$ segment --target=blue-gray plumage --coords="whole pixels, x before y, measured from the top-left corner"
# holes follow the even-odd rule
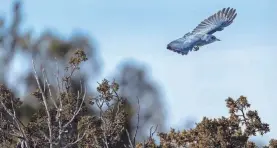
[[[167,49],[178,53],[183,55],[187,55],[190,51],[194,50],[195,51],[199,50],[199,46],[203,46],[212,43],[216,41],[221,41],[218,39],[213,35],[212,34],[217,31],[222,31],[223,29],[231,24],[237,15],[236,11],[237,10],[229,7],[221,10],[209,17],[203,21],[191,32],[186,33],[184,36],[171,42],[167,45]]]

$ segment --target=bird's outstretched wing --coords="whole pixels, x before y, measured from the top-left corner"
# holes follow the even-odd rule
[[[225,27],[229,26],[233,21],[237,15],[236,11],[237,10],[229,7],[227,8],[225,8],[219,11],[213,15],[209,17],[200,23],[192,32],[194,34],[199,34],[197,33],[204,34],[212,34],[217,31],[222,31],[224,28]]]

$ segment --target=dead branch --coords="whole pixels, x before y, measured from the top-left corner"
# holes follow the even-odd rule
[[[34,61],[32,58],[32,63],[33,67],[34,75],[35,78],[41,94],[42,94],[43,101],[47,116],[48,120],[47,118],[48,121],[47,121],[49,133],[49,140],[50,148],[54,147],[53,146],[52,139],[53,138],[52,135],[52,131],[51,118],[50,113],[46,99],[46,97],[41,87],[38,77],[35,67]]]

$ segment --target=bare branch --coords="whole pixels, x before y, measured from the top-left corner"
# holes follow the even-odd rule
[[[127,129],[125,129],[127,135],[131,148],[135,148],[134,147],[131,140],[129,133]]]
[[[46,133],[41,130],[38,131],[45,137],[45,139],[49,141],[49,137],[45,134]]]
[[[154,130],[155,131],[152,131],[153,127],[154,126],[151,126],[150,131],[150,138],[153,138],[153,135],[156,133],[158,126],[157,124]]]
[[[56,76],[56,80],[58,91],[57,92],[58,96],[57,94],[58,98],[61,98],[59,96],[61,92],[60,83],[60,78],[59,73],[60,75],[58,63],[57,60],[57,59],[55,56],[56,64],[57,71]],[[60,105],[62,103],[61,100],[62,99],[58,99],[60,100]]]
[[[139,119],[140,113],[140,104],[139,99],[137,96],[138,109],[137,113],[138,111],[137,116],[137,124],[135,132],[133,139],[134,146],[136,143],[136,138],[139,127],[139,123],[140,117]]]
[[[47,78],[45,70],[43,68],[42,72],[44,77],[44,81],[45,81],[48,88],[48,90],[50,98],[54,105],[57,110],[58,108],[58,107],[52,95],[52,92],[50,87],[50,83],[48,82],[48,78]]]
[[[0,131],[6,134],[16,137],[20,139],[24,139],[24,137],[22,137],[19,133],[15,133],[15,134],[7,131],[1,128],[0,127]]]
[[[81,137],[78,135],[77,140],[76,140],[73,142],[69,143],[65,146],[62,148],[66,148],[70,147],[70,146],[75,144],[83,139],[86,134],[86,132],[84,132]]]
[[[20,137],[24,137],[24,140],[28,141],[28,137],[26,136],[25,131],[21,128],[20,123],[21,123],[17,117],[16,118],[15,110],[13,115],[12,111],[11,113],[10,111],[3,102],[2,100],[1,103],[1,104],[6,112],[13,118],[13,121],[15,121],[17,127],[21,133],[23,135],[18,136]],[[28,143],[27,146],[26,144],[27,148],[29,148],[29,147]],[[12,103],[12,100],[11,101]]]
[[[57,94],[57,98],[59,102],[59,105],[56,116],[56,120],[58,121],[59,131],[58,140],[60,145],[61,141],[61,136],[63,132],[62,131],[62,125],[61,116],[61,112],[63,108],[63,105],[61,95],[60,79],[59,74],[59,68],[56,56],[55,58],[56,62],[56,66],[57,70],[56,76],[57,90],[58,88]]]
[[[47,125],[48,123],[49,135],[49,140],[50,148],[54,147],[53,146],[52,139],[53,138],[52,136],[52,132],[51,119],[50,112],[48,108],[48,106],[45,95],[40,85],[40,84],[37,73],[35,67],[34,61],[32,58],[32,63],[33,67],[34,75],[35,78],[41,94],[42,94],[43,101],[46,112],[48,118]]]
[[[103,109],[102,108],[104,103],[103,99],[101,103],[100,104],[98,99],[97,98],[96,103],[97,106],[100,110],[100,115],[99,116],[101,120],[102,120],[104,124],[101,124],[101,128],[103,131],[104,138],[103,142],[104,142],[107,148],[110,147],[108,145],[106,133],[106,122],[103,117]]]
[[[64,130],[68,125],[72,123],[72,122],[76,117],[79,113],[79,112],[82,108],[82,106],[84,102],[86,95],[86,87],[83,89],[85,89],[84,92],[84,94],[82,98],[82,101],[79,107],[77,107],[72,117],[63,127]]]

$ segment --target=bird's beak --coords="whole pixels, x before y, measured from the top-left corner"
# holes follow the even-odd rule
[[[170,45],[168,43],[167,48],[167,49],[171,49]]]
[[[220,39],[216,39],[218,41],[222,41]]]

